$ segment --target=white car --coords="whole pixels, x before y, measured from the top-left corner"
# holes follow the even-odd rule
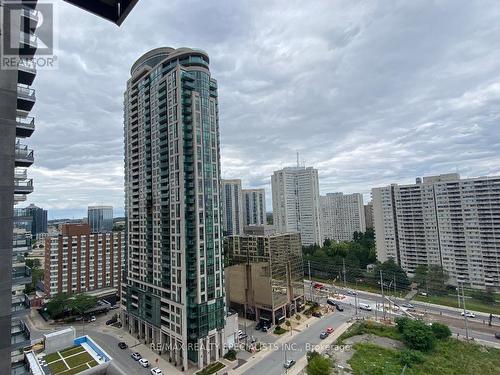
[[[163,375],[162,370],[157,367],[155,367],[150,370],[150,371],[152,375]]]
[[[244,334],[243,330],[239,329],[238,332],[238,336],[242,336]]]
[[[475,314],[468,311],[465,311],[465,313],[463,312],[461,312],[461,316],[465,316],[469,318],[474,318],[476,317]]]
[[[139,364],[145,368],[149,367],[149,365],[150,365],[148,360],[144,358],[142,358],[138,360]]]
[[[96,321],[96,317],[95,316],[91,316],[89,320],[89,322],[95,322]]]
[[[359,308],[362,310],[368,311],[372,311],[372,309],[370,305],[365,303],[359,303]]]

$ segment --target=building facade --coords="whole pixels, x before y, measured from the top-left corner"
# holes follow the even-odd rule
[[[365,223],[366,228],[372,228],[372,230],[374,226],[373,219],[373,206],[371,201],[364,205]]]
[[[243,218],[245,226],[260,225],[266,225],[266,206],[265,189],[242,189],[243,203]]]
[[[87,222],[90,227],[91,232],[95,233],[104,232],[111,232],[113,229],[113,206],[88,206]]]
[[[243,198],[242,193],[241,180],[237,179],[228,180],[221,180],[221,188],[222,220],[223,230],[225,235],[238,235],[243,233],[244,220],[243,217]]]
[[[265,236],[255,236],[249,235],[228,237],[226,247],[226,253],[229,257],[229,265],[226,269],[227,298],[231,307],[235,309],[244,317],[257,320],[265,319],[277,324],[281,323],[285,318],[293,315],[303,301],[304,296],[302,248],[299,233],[288,233]]]
[[[62,235],[45,238],[45,260],[44,289],[46,294],[49,298],[61,293],[79,293],[108,288],[116,288],[119,292],[124,265],[124,253],[125,241],[123,232],[91,233],[89,224],[67,224],[62,226]]]
[[[393,257],[404,270],[412,274],[418,265],[441,265],[449,274],[451,284],[463,283],[473,288],[500,290],[500,176],[463,179],[456,173],[442,175],[418,178],[415,184],[405,185],[393,185],[372,189],[374,221],[378,260],[383,261]]]
[[[160,355],[186,371],[189,363],[201,367],[219,358],[223,352],[225,308],[221,218],[219,133],[217,81],[211,77],[208,56],[204,51],[185,48],[176,49],[164,47],[147,52],[133,64],[124,99],[125,147],[125,210],[127,221],[126,277],[122,295],[124,328],[148,342],[161,343],[165,349]]]
[[[273,225],[278,233],[296,232],[300,233],[302,244],[305,246],[322,243],[320,212],[319,183],[317,170],[311,167],[288,167],[274,172],[271,178],[272,188],[273,220]]]
[[[320,196],[321,220],[321,232],[323,236],[323,240],[327,239],[338,242],[345,241],[352,241],[354,232],[366,232],[365,214],[362,195],[358,193],[351,194],[335,193],[329,193],[325,196]]]
[[[29,214],[32,218],[31,225],[31,230],[32,236],[35,240],[39,234],[46,233],[48,232],[47,223],[47,211],[42,208],[36,206],[33,204],[31,204],[25,208]]]

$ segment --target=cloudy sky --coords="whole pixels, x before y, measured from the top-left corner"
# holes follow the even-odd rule
[[[241,178],[245,187],[265,187],[270,211],[270,176],[275,169],[295,164],[297,150],[303,162],[319,169],[321,192],[362,192],[367,199],[372,187],[394,182],[409,183],[417,176],[453,172],[469,177],[500,174],[500,4],[496,1],[451,0],[431,1],[352,0],[282,1],[258,0],[239,1],[141,0],[120,28],[113,24],[64,3],[58,6],[58,70],[39,70],[34,86],[37,91],[37,102],[33,112],[37,119],[37,130],[28,142],[35,150],[36,164],[29,170],[37,185],[27,201],[48,208],[50,217],[83,217],[88,204],[113,204],[116,216],[123,213],[123,93],[131,65],[143,53],[158,46],[194,47],[206,50],[210,56],[212,74],[219,81],[220,122],[223,178]]]

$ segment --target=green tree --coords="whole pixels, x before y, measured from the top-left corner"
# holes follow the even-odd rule
[[[374,277],[380,281],[380,271],[382,271],[382,278],[384,285],[388,285],[396,282],[397,289],[406,289],[409,287],[410,283],[405,271],[397,264],[395,263],[394,259],[391,258],[385,262],[378,264],[375,268]]]
[[[76,295],[71,299],[70,303],[70,307],[72,311],[76,313],[81,315],[83,314],[88,310],[96,306],[97,302],[97,298],[84,293]]]
[[[444,324],[435,322],[437,323],[432,324],[431,328],[433,333],[436,338],[442,340],[451,337],[452,333],[448,326]]]
[[[307,370],[307,375],[327,375],[331,373],[332,365],[331,360],[323,356],[316,352],[310,352],[307,356],[308,361]]]
[[[417,350],[424,352],[430,351],[434,348],[435,344],[435,336],[430,326],[426,325],[423,321],[417,320],[408,320],[404,325],[402,332],[403,337],[405,345],[410,349]]]
[[[447,294],[446,284],[449,278],[448,272],[438,265],[430,265],[428,269],[427,276],[426,280],[427,288],[431,293],[438,295],[443,295]]]
[[[420,265],[416,267],[414,272],[414,276],[412,280],[415,283],[419,285],[419,287],[424,288],[426,287],[427,276],[428,274],[428,269],[426,265]]]
[[[69,297],[67,293],[59,293],[53,297],[51,301],[46,304],[45,308],[47,312],[52,319],[57,319],[62,317],[68,309],[68,305]]]
[[[39,259],[25,259],[25,264],[33,270],[33,269],[37,269],[41,267],[41,264]]]

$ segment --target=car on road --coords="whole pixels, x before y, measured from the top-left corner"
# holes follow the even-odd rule
[[[150,365],[148,360],[144,358],[142,358],[138,360],[139,364],[143,367],[146,368],[150,366],[148,365]]]
[[[332,298],[331,297],[327,298],[327,304],[331,305],[332,306],[337,306],[337,302]]]
[[[115,317],[113,318],[112,318],[108,320],[107,320],[105,324],[108,325],[109,325],[113,324],[117,322],[117,318]]]
[[[263,325],[261,330],[263,331],[261,332],[268,332],[268,331],[270,328],[271,327],[267,325]]]
[[[260,322],[256,324],[255,329],[255,330],[259,330],[263,327],[262,326],[261,322]]]
[[[334,328],[332,327],[328,327],[326,331],[329,335],[330,334],[334,332]]]
[[[119,348],[121,349],[125,349],[129,346],[124,342],[119,342],[118,345]]]
[[[324,285],[320,283],[314,283],[313,286],[315,289],[320,289],[324,288]]]
[[[243,340],[247,338],[248,336],[248,335],[244,333],[240,335],[239,336],[239,340]]]
[[[335,306],[336,310],[342,312],[340,311],[344,311],[344,309],[340,304],[336,304]]]
[[[406,308],[409,309],[414,309],[414,307],[411,303],[407,302],[403,302],[401,306]]]
[[[110,305],[110,309],[118,309],[119,307],[120,306],[116,304],[111,306]]]
[[[150,371],[152,375],[163,375],[162,370],[157,367],[155,367],[150,370]]]
[[[359,308],[362,310],[368,311],[372,311],[372,309],[370,305],[365,303],[359,303]]]
[[[243,330],[239,329],[238,332],[238,336],[240,336],[244,334]]]
[[[321,312],[316,312],[318,311],[314,312],[313,311],[312,316],[317,318],[321,318],[322,316]]]
[[[347,294],[350,295],[355,296],[359,294],[355,291],[351,290],[347,290]]]
[[[328,333],[326,332],[321,332],[320,335],[320,339],[324,339],[328,337]]]
[[[285,361],[284,366],[285,369],[288,369],[292,367],[296,362],[294,360],[290,359],[290,360]]]
[[[500,332],[496,332],[495,335],[495,337],[496,339],[500,339]]]
[[[464,311],[466,312],[461,312],[461,316],[465,316],[469,318],[474,318],[476,317],[475,314],[468,311]]]
[[[139,354],[141,353],[135,352],[134,351],[131,355],[132,358],[137,361],[141,359],[143,357]]]

